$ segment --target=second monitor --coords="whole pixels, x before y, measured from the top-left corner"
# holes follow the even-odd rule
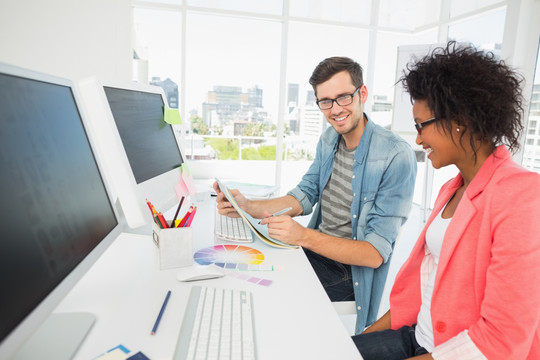
[[[118,206],[125,217],[128,225],[133,229],[149,224],[152,219],[145,200],[149,199],[159,210],[167,211],[178,202],[174,189],[180,178],[180,167],[183,160],[172,126],[164,121],[164,111],[167,104],[163,91],[160,87],[131,83],[119,83],[107,82],[95,79],[88,79],[81,82],[80,87],[84,102],[90,117],[92,135],[98,144],[98,149],[105,160],[107,171],[106,177],[113,187]]]

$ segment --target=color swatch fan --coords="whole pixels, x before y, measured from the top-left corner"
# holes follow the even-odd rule
[[[199,250],[194,255],[194,260],[201,265],[208,265],[213,264],[224,269],[227,276],[235,277],[240,280],[244,280],[257,285],[268,286],[272,284],[272,280],[251,275],[249,271],[273,271],[273,266],[270,264],[260,264],[264,261],[264,256],[259,250],[249,247],[241,245],[227,245],[217,245]]]
[[[241,245],[233,245],[228,244],[224,245],[217,245],[201,249],[194,254],[194,260],[201,265],[205,265],[214,264],[218,266],[228,268],[228,264],[235,265],[258,265],[262,263],[264,259],[264,255],[259,250],[249,247]]]

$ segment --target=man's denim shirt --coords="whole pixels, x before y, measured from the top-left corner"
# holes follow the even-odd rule
[[[407,218],[411,208],[417,169],[416,158],[410,145],[393,133],[368,120],[360,142],[355,152],[352,186],[353,198],[351,207],[352,233],[353,239],[368,241],[378,250],[383,259],[383,264],[377,269],[359,266],[352,266],[352,274],[357,312],[356,333],[362,332],[364,328],[376,320],[385,284],[394,244],[400,228]],[[316,230],[321,222],[321,208],[320,204],[322,193],[331,175],[336,151],[341,137],[331,126],[321,136],[317,146],[316,158],[298,185],[288,193],[297,199],[303,207],[303,215],[312,213],[314,204],[317,205],[308,226]]]

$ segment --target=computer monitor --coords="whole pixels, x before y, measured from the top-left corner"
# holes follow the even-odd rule
[[[180,169],[183,159],[172,126],[164,121],[164,111],[167,104],[162,87],[140,84],[133,82],[117,82],[91,78],[80,82],[79,87],[84,106],[89,111],[92,136],[98,144],[98,151],[102,152],[106,161],[107,173],[105,178],[110,179],[116,197],[118,209],[122,212],[130,228],[134,229],[151,224],[153,219],[146,202],[146,198],[160,211],[165,212],[179,203],[174,189],[181,176]]]
[[[71,81],[0,63],[0,229],[2,233],[0,243],[0,359],[17,358],[69,358],[76,350],[93,324],[93,314],[51,314],[57,305],[120,233],[123,227],[110,200],[111,195],[101,177],[101,171],[85,129],[77,95]],[[44,334],[53,341],[41,338]]]

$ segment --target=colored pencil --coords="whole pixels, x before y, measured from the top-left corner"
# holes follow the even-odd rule
[[[171,227],[176,227],[175,224],[175,222],[177,218],[182,205],[185,198],[183,195],[178,206],[175,214],[173,219],[171,223]]]

